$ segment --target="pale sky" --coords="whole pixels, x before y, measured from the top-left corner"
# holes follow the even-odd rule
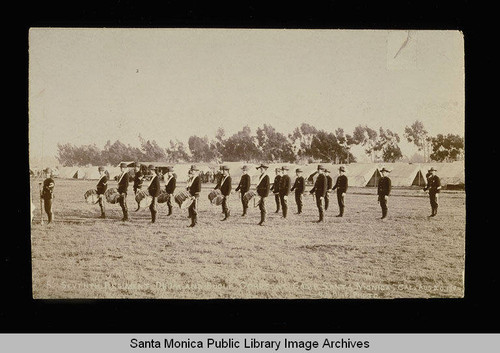
[[[350,134],[359,123],[378,130],[381,125],[398,133],[403,138],[404,127],[420,119],[431,135],[452,133],[464,136],[464,46],[462,33],[455,31],[317,30],[207,29],[31,29],[29,36],[29,120],[30,160],[56,156],[57,143],[96,144],[101,149],[108,140],[139,146],[138,134],[167,148],[170,139],[178,139],[186,143],[190,135],[214,137],[218,127],[224,127],[227,137],[249,124],[253,131],[258,127],[268,123],[286,135],[303,122],[331,132],[340,127]],[[401,149],[410,157],[415,151],[409,144],[401,142]]]

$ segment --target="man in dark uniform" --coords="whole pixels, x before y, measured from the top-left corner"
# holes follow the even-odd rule
[[[261,219],[258,225],[263,226],[266,220],[266,212],[265,201],[269,194],[270,190],[270,179],[266,172],[269,166],[266,165],[262,164],[256,168],[260,170],[261,174],[257,184],[256,191],[259,197],[259,208],[261,215]]]
[[[101,213],[100,219],[101,218],[106,218],[105,211],[105,201],[104,194],[107,189],[107,186],[108,178],[105,172],[105,168],[103,166],[99,166],[98,169],[100,176],[100,178],[96,186],[96,189],[98,197],[98,202],[100,207]]]
[[[339,176],[337,177],[336,184],[333,186],[332,191],[336,189],[337,191],[337,197],[339,208],[339,214],[335,217],[343,217],[345,205],[345,196],[348,186],[348,179],[346,175],[343,173],[345,173],[345,169],[342,165],[339,169]]]
[[[223,173],[223,175],[221,179],[219,185],[218,183],[214,189],[220,189],[221,192],[223,197],[222,206],[222,210],[224,214],[224,219],[221,220],[224,221],[228,219],[230,215],[230,211],[228,207],[227,201],[227,197],[230,195],[232,186],[231,185],[231,178],[229,174],[229,167],[225,166],[222,166],[221,169]]]
[[[388,208],[387,206],[388,200],[391,190],[391,179],[386,175],[391,172],[384,167],[380,172],[383,177],[379,180],[378,189],[378,200],[380,204],[382,211],[382,215],[381,220],[387,217]]]
[[[166,193],[170,196],[167,201],[168,212],[167,216],[171,216],[173,207],[172,204],[172,200],[174,196],[174,192],[176,187],[176,178],[174,173],[174,169],[172,166],[168,166],[170,167],[167,167],[167,172],[166,176],[165,187]]]
[[[129,221],[128,213],[128,209],[126,200],[129,183],[129,175],[128,170],[127,163],[123,162],[120,165],[121,174],[118,179],[118,192],[120,195],[118,201],[122,209],[123,215],[122,221]]]
[[[240,180],[239,184],[235,190],[236,192],[240,191],[240,194],[243,208],[243,212],[241,216],[245,216],[247,212],[248,207],[248,203],[244,198],[245,193],[249,191],[251,182],[251,178],[248,174],[248,166],[244,165],[242,168],[243,173]]]
[[[281,170],[280,168],[276,168],[275,170],[276,176],[275,176],[273,184],[271,190],[273,193],[275,197],[276,206],[276,210],[275,213],[278,213],[280,210],[280,201],[279,192],[281,176]]]
[[[279,194],[282,210],[282,216],[283,218],[287,218],[288,205],[288,196],[290,192],[291,186],[291,181],[290,177],[288,174],[289,167],[288,169],[287,165],[282,167],[283,175],[281,176],[280,183]]]
[[[154,165],[149,165],[148,167],[149,171],[153,174],[152,178],[148,187],[148,192],[152,199],[151,203],[149,208],[151,213],[151,222],[155,224],[157,212],[156,203],[157,205],[157,199],[160,194],[160,180],[159,176],[158,176],[155,168]]]
[[[290,191],[295,191],[295,200],[297,207],[297,214],[301,214],[302,212],[302,208],[303,204],[302,200],[304,191],[305,191],[305,181],[303,176],[302,175],[302,171],[299,167],[296,170],[296,176],[297,176],[293,185]]]
[[[188,227],[194,227],[197,223],[197,217],[198,213],[197,209],[199,196],[201,191],[201,182],[200,178],[198,174],[200,170],[194,165],[192,165],[189,172],[191,174],[191,178],[189,180],[187,189],[190,194],[194,199],[189,208],[188,209],[188,213],[191,220],[191,225]]]
[[[52,205],[54,198],[54,191],[55,183],[52,177],[52,171],[49,167],[44,170],[46,177],[44,181],[43,180],[43,185],[40,196],[43,201],[44,205],[44,209],[48,217],[48,223],[51,223],[53,220],[53,216]]]
[[[427,179],[427,184],[423,190],[425,191],[429,191],[430,202],[432,211],[431,215],[428,217],[432,217],[436,216],[438,208],[438,195],[441,189],[441,185],[440,178],[436,174],[437,170],[433,167],[428,171],[430,175]]]
[[[327,182],[327,191],[325,195],[325,199],[324,202],[325,206],[324,209],[325,211],[328,210],[329,204],[329,197],[331,190],[332,192],[333,182],[332,178],[330,175],[330,171],[327,169],[325,169],[325,175]]]
[[[316,200],[316,204],[319,212],[319,220],[316,222],[324,222],[324,215],[323,204],[327,189],[327,182],[326,177],[324,174],[324,169],[325,169],[322,165],[318,165],[318,171],[317,169],[318,175],[314,185],[310,192],[310,193],[315,195]]]
[[[144,177],[146,176],[142,173],[141,169],[141,165],[138,161],[134,163],[134,168],[135,172],[134,179],[133,187],[134,195],[136,195],[138,190],[141,190],[143,183]],[[137,203],[137,207],[136,212],[140,209],[140,205],[138,201]]]

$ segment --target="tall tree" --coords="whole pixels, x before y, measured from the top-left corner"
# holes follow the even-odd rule
[[[318,130],[313,126],[306,123],[302,123],[299,127],[295,128],[293,132],[288,136],[292,144],[292,149],[296,156],[300,159],[311,156],[311,145],[313,137],[317,134]]]
[[[166,158],[169,163],[171,163],[186,162],[190,160],[190,157],[184,145],[181,141],[177,140],[176,141],[170,140],[169,143],[170,146],[166,150],[167,157]]]
[[[374,147],[374,151],[382,153],[382,158],[384,162],[395,162],[403,157],[402,153],[398,144],[400,142],[400,138],[398,134],[393,132],[389,129],[385,130],[380,126],[378,138]]]
[[[410,126],[406,126],[405,129],[404,136],[409,143],[414,143],[418,150],[423,152],[424,156],[424,161],[427,162],[428,160],[429,153],[431,140],[422,122],[417,120]]]
[[[263,124],[265,125],[261,128],[259,127],[256,132],[256,137],[261,156],[260,159],[270,162],[295,162],[295,156],[292,145],[285,135],[276,131],[276,129],[270,125]]]
[[[260,152],[257,146],[255,139],[252,135],[250,127],[244,126],[242,130],[233,135],[226,140],[224,147],[222,151],[222,156],[225,161],[238,161],[242,160],[247,162],[253,160],[259,159],[260,155]]]
[[[431,139],[432,143],[432,154],[429,156],[432,160],[441,162],[445,161],[449,162],[463,159],[464,155],[464,138],[458,135],[451,134],[445,135],[439,134]]]
[[[358,125],[354,130],[352,138],[353,143],[361,145],[365,148],[365,153],[370,157],[372,161],[375,161],[376,152],[375,147],[377,144],[377,132],[367,126]]]
[[[211,146],[214,145],[210,143],[207,136],[202,138],[197,136],[191,136],[188,141],[188,145],[192,156],[192,161],[197,162],[210,162],[216,158],[215,149]]]

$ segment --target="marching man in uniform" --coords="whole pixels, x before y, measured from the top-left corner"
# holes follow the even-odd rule
[[[276,175],[271,189],[275,197],[276,206],[276,210],[275,213],[278,213],[280,210],[280,198],[279,194],[281,175],[281,169],[276,167],[275,171]]]
[[[325,169],[325,175],[327,182],[327,191],[325,195],[325,208],[324,206],[325,211],[328,210],[329,204],[329,197],[331,190],[332,192],[333,182],[332,178],[330,175],[330,171],[327,169]]]
[[[100,205],[101,214],[100,218],[106,218],[105,211],[105,201],[104,194],[107,189],[107,185],[108,179],[103,166],[99,166],[98,169],[100,176],[100,178],[96,186],[96,188],[98,199],[99,207]]]
[[[227,197],[230,195],[232,186],[231,185],[231,178],[229,174],[229,167],[225,166],[222,166],[221,168],[223,172],[223,175],[221,180],[219,185],[218,183],[214,189],[220,189],[221,192],[223,197],[222,205],[222,209],[224,214],[224,218],[221,220],[224,221],[228,219],[230,215],[230,211],[227,204]]]
[[[280,181],[279,194],[282,210],[282,217],[286,219],[287,217],[288,206],[288,202],[287,202],[291,187],[291,181],[290,177],[288,173],[289,168],[287,166],[283,166],[282,169],[283,170],[283,174],[281,177]]]
[[[129,221],[128,214],[128,209],[126,200],[129,183],[129,174],[127,168],[127,163],[123,162],[119,164],[120,166],[121,173],[118,180],[118,192],[120,195],[118,201],[122,209],[123,215],[122,221]]]
[[[55,183],[52,177],[52,171],[49,167],[45,169],[46,178],[43,183],[42,191],[40,196],[43,201],[44,205],[44,209],[48,217],[48,223],[51,223],[53,219],[52,203],[54,198],[54,191]]]
[[[378,187],[378,200],[380,204],[382,211],[382,215],[381,219],[387,218],[388,209],[387,205],[389,196],[391,191],[391,179],[386,175],[391,172],[384,167],[380,172],[382,176],[379,182]]]
[[[302,171],[299,167],[296,170],[296,178],[293,186],[292,187],[290,191],[295,191],[295,200],[297,207],[297,214],[301,214],[302,212],[302,207],[303,205],[302,200],[303,194],[305,190],[305,181],[303,176],[302,175]]]
[[[259,176],[259,180],[257,184],[256,191],[259,198],[259,208],[261,216],[261,219],[258,225],[263,226],[266,220],[266,212],[265,201],[269,194],[270,190],[270,179],[266,172],[269,166],[266,165],[262,164],[256,168],[260,169],[261,175]]]
[[[325,169],[322,165],[318,165],[318,175],[314,185],[309,194],[314,194],[316,199],[316,203],[319,213],[319,220],[316,222],[324,222],[324,215],[323,204],[327,189],[327,182],[326,177],[324,174],[324,169]]]
[[[198,174],[199,169],[194,165],[192,165],[189,172],[191,176],[188,182],[187,190],[194,199],[188,209],[188,213],[191,220],[191,224],[187,227],[194,227],[197,223],[198,208],[197,210],[199,196],[201,191],[201,182],[200,178]]]
[[[335,217],[343,217],[345,205],[345,196],[348,186],[348,179],[346,175],[343,173],[345,173],[345,169],[343,166],[339,167],[339,175],[337,178],[336,183],[332,189],[332,191],[336,189],[337,191],[337,197],[339,208],[339,214]]]
[[[148,166],[149,171],[153,174],[153,176],[148,187],[148,192],[152,199],[151,203],[149,208],[151,213],[151,223],[155,223],[156,219],[157,211],[156,205],[157,203],[157,199],[160,194],[160,181],[155,168],[153,164]]]
[[[441,185],[440,178],[436,174],[437,170],[433,167],[427,172],[431,174],[427,179],[427,184],[423,190],[425,191],[429,190],[429,195],[432,212],[429,217],[433,217],[436,216],[438,208],[438,195],[441,189]]]
[[[243,214],[240,216],[245,216],[247,212],[248,206],[248,201],[246,201],[244,197],[245,193],[249,191],[251,182],[251,178],[248,174],[248,165],[247,167],[246,165],[242,167],[243,173],[241,177],[240,182],[236,189],[235,190],[236,192],[240,191],[241,198],[243,209]]]
[[[141,165],[139,162],[135,162],[134,165],[135,172],[134,179],[133,187],[134,195],[136,195],[138,190],[141,190],[143,183],[144,175],[141,170]],[[137,206],[136,213],[140,208],[140,204],[141,203],[137,202]]]
[[[167,166],[166,182],[165,189],[167,194],[170,196],[167,201],[168,212],[167,216],[170,216],[172,213],[172,200],[173,196],[176,186],[176,178],[173,172],[173,167],[169,166],[168,168]]]

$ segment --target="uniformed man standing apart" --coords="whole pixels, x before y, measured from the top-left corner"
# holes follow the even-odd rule
[[[259,208],[261,216],[261,221],[257,224],[261,226],[266,222],[266,213],[265,200],[268,196],[270,191],[270,179],[266,172],[269,166],[266,165],[262,164],[256,168],[259,170],[260,169],[261,174],[258,181],[256,189],[257,194],[259,197]]]
[[[214,189],[220,189],[221,192],[223,197],[222,206],[222,210],[224,214],[224,218],[221,220],[224,221],[228,219],[230,215],[230,211],[228,207],[227,201],[227,197],[230,195],[232,186],[231,185],[231,178],[229,174],[229,167],[227,166],[222,166],[221,169],[223,173],[223,175],[220,181],[219,185],[218,183]]]
[[[129,183],[129,176],[127,164],[128,163],[122,162],[120,166],[121,173],[118,180],[118,192],[120,195],[118,201],[122,209],[123,215],[122,221],[129,221],[128,215],[128,211],[127,204],[126,200]]]
[[[302,199],[305,188],[305,181],[303,176],[302,175],[302,171],[299,167],[296,170],[296,178],[294,183],[290,191],[295,191],[295,200],[297,207],[297,214],[301,214],[302,212],[302,205],[303,207]]]
[[[276,168],[275,171],[276,175],[271,189],[275,197],[276,206],[276,210],[275,213],[278,213],[280,210],[280,201],[279,192],[281,176],[281,170],[280,168]]]
[[[332,178],[330,175],[330,171],[327,169],[325,169],[325,175],[327,182],[327,191],[325,195],[325,211],[328,210],[329,204],[329,197],[331,190],[332,192],[333,182]]]
[[[249,191],[251,182],[251,178],[248,174],[248,166],[244,165],[242,168],[243,173],[240,180],[239,184],[235,190],[236,192],[240,191],[240,194],[243,208],[243,212],[241,216],[245,216],[247,212],[248,206],[248,201],[245,201],[244,197],[245,193]]]
[[[167,216],[171,216],[173,207],[172,204],[172,200],[174,196],[174,192],[176,187],[176,178],[173,172],[174,172],[174,168],[172,166],[168,166],[170,167],[167,167],[167,172],[166,176],[165,187],[166,193],[170,196],[167,201],[168,212]]]
[[[322,165],[318,165],[318,171],[317,169],[318,175],[314,185],[310,192],[310,193],[315,195],[316,200],[316,204],[319,212],[319,220],[316,222],[324,222],[324,215],[323,204],[327,189],[327,182],[326,177],[324,174],[324,169],[325,169]]]
[[[96,186],[96,188],[98,199],[99,207],[100,205],[101,214],[100,218],[106,218],[105,211],[105,201],[104,194],[107,189],[107,185],[108,179],[103,166],[99,166],[98,169],[100,176],[100,178]]]
[[[380,172],[383,177],[379,180],[378,189],[378,200],[380,204],[382,211],[382,215],[381,220],[387,217],[388,208],[387,206],[388,202],[388,198],[390,194],[391,190],[391,179],[386,175],[391,172],[384,167]]]
[[[43,201],[44,205],[44,209],[48,217],[48,223],[51,223],[53,220],[53,216],[52,205],[54,197],[54,191],[55,183],[52,177],[52,171],[49,167],[44,170],[45,174],[45,181],[44,179],[40,197]]]
[[[160,193],[160,180],[159,176],[158,176],[155,168],[153,164],[148,166],[149,171],[153,174],[153,176],[148,187],[148,192],[152,199],[151,203],[149,208],[151,213],[151,223],[155,223],[156,219],[157,211],[156,205],[157,203],[157,199]]]
[[[339,169],[339,175],[336,180],[336,184],[333,186],[332,191],[336,189],[337,191],[337,197],[339,208],[339,214],[335,217],[343,217],[344,213],[345,205],[345,196],[348,186],[348,179],[346,175],[345,174],[345,169],[342,165]]]
[[[188,209],[188,213],[191,220],[191,224],[187,227],[194,227],[197,223],[197,217],[198,213],[197,211],[198,201],[201,190],[201,181],[199,175],[199,169],[194,165],[192,165],[189,172],[191,174],[191,178],[188,181],[188,185],[187,189],[190,194],[194,199]]]
[[[427,184],[424,189],[424,191],[429,191],[430,202],[432,211],[430,217],[434,217],[437,213],[438,207],[438,195],[441,189],[441,185],[440,178],[436,174],[437,170],[433,167],[428,171],[430,175],[427,180]]]
[[[290,192],[291,186],[291,181],[290,177],[288,174],[289,167],[288,169],[287,165],[282,167],[283,175],[281,176],[280,183],[279,194],[282,210],[282,216],[283,218],[287,218],[288,205],[288,196]]]
[[[134,179],[133,187],[134,195],[136,195],[138,190],[141,190],[143,183],[144,177],[145,177],[141,170],[141,165],[139,162],[135,162],[137,163],[134,163],[134,168],[135,172]],[[137,202],[137,206],[136,213],[140,208],[140,204],[141,203]]]

